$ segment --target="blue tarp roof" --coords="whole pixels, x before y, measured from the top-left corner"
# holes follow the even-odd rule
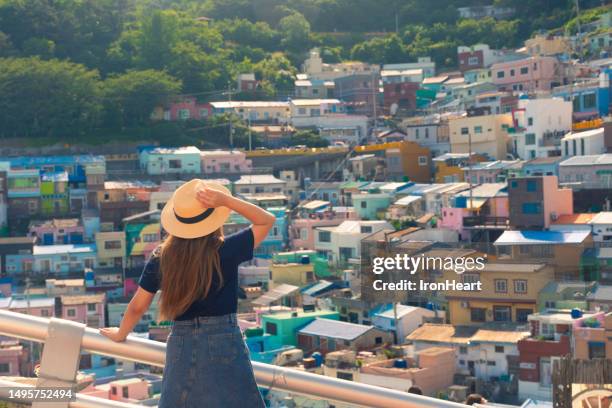
[[[531,245],[554,244],[578,244],[583,242],[591,232],[589,231],[506,231],[495,241],[495,245]]]

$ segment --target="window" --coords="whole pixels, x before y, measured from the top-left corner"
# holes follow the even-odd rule
[[[511,308],[508,306],[494,306],[493,309],[493,315],[494,321],[501,322],[507,322],[511,321]]]
[[[469,133],[469,129],[466,127],[462,127],[461,130],[461,135],[468,135]]]
[[[478,134],[482,133],[482,126],[475,126],[474,129],[474,133]]]
[[[76,310],[73,308],[67,310],[67,316],[70,317],[75,317],[76,315]]]
[[[515,71],[516,70],[512,69],[510,71],[510,76],[515,76]]]
[[[87,306],[87,310],[90,312],[95,312],[97,308],[96,309],[96,304],[94,303],[88,303]]]
[[[529,309],[517,309],[516,314],[516,320],[517,322],[526,323],[528,320],[528,316],[533,313],[533,310]]]
[[[591,93],[583,95],[583,107],[585,110],[588,109],[594,109],[596,106],[596,97],[595,93]]]
[[[494,280],[495,292],[498,293],[507,293],[507,279],[496,279]]]
[[[41,316],[44,317],[49,317],[50,313],[49,315],[49,310],[45,309],[42,309],[41,312]]]
[[[350,381],[353,381],[353,374],[349,372],[347,372],[337,371],[336,376],[337,374],[337,378]]]
[[[319,231],[319,241],[322,242],[331,242],[331,235],[330,231]]]
[[[585,155],[585,140],[583,137],[580,141],[581,147],[581,155]]]
[[[463,283],[477,283],[479,280],[479,274],[473,273],[463,273],[462,276]]]
[[[527,293],[527,280],[514,280],[514,292],[516,293],[520,293],[522,294]]]
[[[525,145],[535,145],[535,134],[533,133],[529,133],[525,134]]]
[[[190,117],[190,111],[187,109],[180,109],[178,113],[179,113],[179,119],[184,120],[189,119]]]
[[[428,162],[428,160],[427,156],[419,156],[418,161],[419,166],[426,166]]]
[[[104,246],[104,247],[106,250],[117,249],[121,249],[121,241],[115,240],[117,241],[105,241]]]
[[[544,387],[550,387],[551,383],[552,375],[552,367],[551,362],[549,357],[544,357],[540,359],[540,385]]]
[[[528,126],[533,126],[533,117],[529,117],[528,120]]]
[[[511,188],[513,189],[517,188],[518,185],[517,181],[513,181],[515,180],[511,181]]]
[[[496,362],[494,361],[487,361],[487,366],[496,366]]]
[[[301,115],[306,115],[306,108],[299,108],[298,110],[298,114]]]
[[[208,116],[208,112],[209,113],[207,109],[200,109],[199,113],[201,118],[209,117]]]
[[[546,338],[554,338],[555,329],[555,325],[551,324],[541,323],[540,326],[540,335]]]
[[[276,335],[277,333],[277,327],[276,323],[266,322],[266,326],[265,329],[266,333],[273,335]]]
[[[578,112],[581,110],[580,107],[580,100],[579,96],[574,96],[572,101],[573,107],[574,112]]]
[[[372,226],[370,226],[362,225],[360,228],[360,232],[363,233],[372,233]]]
[[[143,242],[145,242],[149,243],[158,241],[158,235],[155,233],[151,233],[153,234],[144,234],[143,237]]]
[[[8,373],[10,371],[10,367],[9,363],[0,363],[0,373]]]
[[[168,161],[168,165],[170,169],[180,169],[182,168],[182,164],[180,160],[174,159],[172,159]]]
[[[129,387],[126,386],[122,387],[122,394],[123,398],[128,398],[129,396],[128,388]]]
[[[472,308],[470,309],[471,321],[474,322],[485,322],[486,320],[486,309],[482,308]]]
[[[462,354],[467,354],[468,352],[468,351],[467,347],[463,346],[460,346],[459,349],[459,353]]]
[[[527,191],[530,192],[536,192],[537,190],[537,185],[535,180],[528,180],[527,183]]]
[[[498,71],[496,75],[498,79],[499,78],[504,78],[505,76],[505,75],[504,71]]]
[[[415,130],[415,138],[418,139],[419,139],[419,130],[417,127]]]
[[[367,207],[367,203],[366,201],[362,201],[360,204],[360,206],[362,209],[366,209]]]
[[[504,346],[495,346],[495,353],[504,353],[505,349],[504,351]]]
[[[606,358],[605,342],[590,342],[588,343],[589,355],[589,359],[599,358],[603,359]]]
[[[541,204],[539,203],[523,203],[522,206],[522,210],[523,214],[540,214],[541,212]]]

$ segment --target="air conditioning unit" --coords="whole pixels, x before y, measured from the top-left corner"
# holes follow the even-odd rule
[[[467,301],[462,301],[461,303],[461,307],[464,308],[469,308],[469,302]]]

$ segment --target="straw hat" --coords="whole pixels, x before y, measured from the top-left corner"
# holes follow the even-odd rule
[[[230,214],[231,210],[227,207],[205,208],[197,198],[197,192],[204,188],[219,190],[227,194],[231,194],[229,190],[224,186],[218,183],[199,179],[194,179],[179,187],[164,207],[161,213],[161,223],[164,229],[171,235],[182,238],[191,239],[205,236],[213,232],[223,226]]]

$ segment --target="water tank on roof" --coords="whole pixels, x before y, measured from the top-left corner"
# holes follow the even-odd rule
[[[323,361],[323,357],[320,352],[313,352],[311,356],[315,361],[315,365],[316,367],[320,367],[322,365]]]
[[[396,368],[406,369],[407,367],[407,361],[403,359],[396,359],[394,362],[393,367]]]
[[[301,264],[310,264],[310,259],[308,255],[302,255],[300,261]]]
[[[571,315],[572,319],[577,319],[582,317],[583,316],[583,312],[579,309],[575,308],[571,310]]]
[[[528,94],[524,94],[524,93],[520,95],[519,98],[521,100],[527,100],[529,99],[529,95]]]

